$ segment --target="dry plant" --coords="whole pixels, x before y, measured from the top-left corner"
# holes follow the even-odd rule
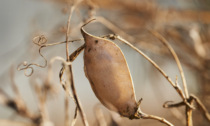
[[[52,84],[53,79],[52,76],[56,73],[53,73],[52,66],[56,60],[60,61],[62,65],[59,74],[60,83],[65,93],[65,126],[75,125],[79,114],[82,120],[84,126],[89,126],[88,121],[82,106],[86,106],[80,102],[80,101],[75,88],[72,63],[75,59],[86,46],[85,44],[80,47],[70,55],[69,52],[69,44],[78,41],[87,40],[87,38],[70,39],[74,31],[78,31],[85,25],[94,19],[102,24],[115,34],[104,35],[100,37],[90,35],[95,39],[110,41],[118,40],[127,45],[137,52],[158,70],[174,89],[182,100],[178,103],[174,103],[170,101],[166,101],[163,105],[164,108],[176,108],[174,113],[172,109],[171,113],[182,123],[184,118],[180,118],[179,114],[181,110],[177,107],[185,107],[184,113],[185,117],[185,126],[192,126],[196,119],[193,115],[193,111],[199,110],[204,117],[206,118],[207,122],[199,122],[199,125],[209,125],[210,121],[209,107],[210,105],[209,101],[210,65],[210,36],[209,38],[210,30],[210,12],[201,10],[201,12],[195,11],[157,9],[158,5],[151,1],[149,2],[138,2],[123,0],[108,1],[92,0],[78,0],[72,1],[68,0],[58,1],[68,5],[68,8],[64,8],[62,12],[69,14],[66,26],[63,31],[65,32],[65,41],[60,42],[48,43],[48,39],[43,35],[38,36],[33,38],[33,43],[39,47],[39,54],[45,61],[44,65],[24,62],[17,66],[18,71],[24,71],[24,74],[29,77],[34,73],[34,66],[43,68],[48,67],[48,73],[47,78],[42,85],[36,83],[31,85],[36,93],[38,101],[39,111],[36,113],[32,113],[25,104],[14,81],[14,74],[13,69],[11,72],[12,88],[16,95],[16,98],[10,98],[7,93],[0,89],[0,103],[14,110],[19,115],[30,120],[30,123],[15,122],[8,120],[3,123],[7,125],[11,125],[14,123],[20,123],[20,125],[54,126],[53,122],[49,117],[48,110],[46,107],[47,96],[55,89]],[[174,82],[169,76],[156,62],[142,51],[141,50],[147,51],[153,54],[162,55],[170,59],[174,59],[177,65],[182,80],[182,84],[178,83],[178,77]],[[184,65],[199,73],[199,77],[201,81],[200,85],[202,88],[202,93],[198,98],[197,94],[190,94],[187,82],[187,79],[183,70],[182,65]],[[65,43],[66,59],[56,56],[48,61],[41,52],[42,49],[52,46],[60,45]],[[141,98],[135,107],[136,111],[132,118],[156,120],[166,125],[171,126],[175,125],[170,122],[171,120],[161,117],[148,114],[142,112],[143,108],[140,109],[140,105],[142,100]],[[99,106],[95,106],[95,114],[97,122],[97,125],[103,126],[110,125],[120,125],[119,120],[116,121],[115,117],[112,115],[111,123],[107,122],[103,113],[103,111]],[[75,110],[72,114],[74,115],[73,120],[70,120],[69,105],[70,97],[76,105]],[[80,22],[74,26],[71,25],[72,15],[77,12]],[[105,16],[99,12],[103,10],[112,11],[116,13],[115,17],[113,16]],[[83,10],[87,10],[86,15],[79,13]],[[116,21],[116,18],[119,18],[120,22]],[[189,22],[193,25],[185,25]],[[120,16],[123,12],[125,16]],[[116,111],[120,113],[121,109]],[[190,60],[184,57],[189,57]],[[202,27],[206,25],[209,27]],[[176,17],[177,21],[174,20]],[[159,122],[154,122],[155,124]]]

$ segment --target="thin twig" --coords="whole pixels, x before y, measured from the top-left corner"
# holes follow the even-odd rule
[[[159,121],[164,124],[168,125],[169,126],[174,126],[174,125],[170,123],[170,122],[163,118],[157,116],[144,114],[142,117],[144,119],[151,119]]]
[[[70,64],[66,70],[67,70],[66,72],[68,80],[66,81],[70,83],[73,94],[74,100],[75,98],[76,104],[77,105],[79,112],[80,110],[80,114],[82,118],[82,120],[85,126],[88,126],[88,121],[87,123],[86,117],[83,111],[77,95],[74,84],[73,75],[72,69],[72,65]],[[66,37],[66,41],[68,41],[69,33],[70,26],[70,22],[72,15],[73,12],[75,8],[75,7],[82,1],[78,0],[71,8],[69,16],[67,23],[67,28]],[[68,43],[66,43],[66,55],[67,61],[70,61],[69,56],[68,47]]]
[[[151,30],[149,30],[152,34],[162,42],[169,50],[173,56],[177,64],[178,68],[179,69],[182,80],[182,82],[183,86],[186,99],[189,98],[188,90],[185,77],[184,74],[183,69],[181,65],[180,61],[177,55],[174,50],[169,43],[163,36],[156,32]],[[193,125],[192,118],[192,109],[187,106],[186,107],[186,116],[187,126],[191,126]],[[194,101],[191,100],[187,102],[191,105],[192,105],[192,102]]]
[[[85,113],[83,111],[81,104],[77,95],[76,90],[74,84],[73,76],[72,69],[72,65],[69,65],[66,74],[67,72],[67,77],[70,77],[68,79],[70,83],[73,94],[73,96],[76,102],[76,104],[80,113],[80,115],[82,119],[83,123],[85,126],[89,126],[88,122],[87,121]]]
[[[67,26],[66,37],[66,42],[68,41],[69,36],[70,22],[73,12],[74,11],[76,7],[79,3],[77,0],[76,3],[71,7],[69,15],[67,22]],[[68,62],[69,61],[69,57],[67,56],[69,56],[68,47],[68,43],[66,43],[66,57]]]
[[[65,70],[67,79],[68,80],[64,83],[62,82],[62,85],[65,91],[67,91],[70,96],[71,96],[71,94],[68,88],[67,89],[67,85],[70,85],[71,87],[72,92],[73,94],[73,98],[82,118],[82,120],[85,126],[88,126],[88,123],[85,115],[81,106],[81,103],[80,103],[78,98],[77,95],[74,84],[73,75],[69,73],[73,73],[70,70],[71,66],[71,62],[68,62],[61,57],[53,57],[55,58],[51,59],[49,66],[50,68],[52,64],[55,60],[59,60],[62,61],[63,65],[64,64],[63,70],[61,70],[62,72],[60,74],[60,78],[61,82],[62,80],[63,73]]]
[[[78,111],[78,108],[76,106],[75,110],[75,114],[71,124],[71,126],[74,126],[76,122],[78,115],[77,117],[78,113],[77,115]]]
[[[208,111],[201,101],[200,102],[199,98],[192,94],[189,96],[192,97],[194,99],[201,111],[205,116],[208,121],[210,121],[210,115]]]
[[[163,105],[164,108],[171,108],[176,107],[180,107],[184,105],[186,104],[183,102],[183,101],[178,103],[174,103],[176,104],[172,103],[172,101],[166,101]],[[169,104],[170,103],[172,104]]]
[[[167,40],[161,35],[157,32],[150,30],[149,30],[152,34],[162,42],[169,50],[173,56],[177,64],[178,68],[180,72],[181,77],[183,85],[184,91],[186,98],[189,98],[188,90],[185,77],[182,66],[181,65],[180,61],[176,53]]]
[[[199,98],[192,94],[191,94],[188,100],[188,101],[191,105],[193,102],[194,101],[195,101],[203,114],[208,121],[210,121],[210,115],[208,111],[201,101],[200,102]],[[165,108],[182,107],[181,106],[185,105],[185,104],[183,101],[178,103],[172,104],[167,104],[171,102],[165,102],[163,106]]]

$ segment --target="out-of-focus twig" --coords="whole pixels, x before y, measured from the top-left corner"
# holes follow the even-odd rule
[[[100,107],[100,104],[96,104],[94,108],[96,119],[99,126],[107,126],[107,124],[103,113]]]
[[[35,114],[31,113],[29,109],[27,107],[19,92],[18,87],[17,87],[15,82],[14,79],[14,70],[12,66],[10,73],[11,72],[10,74],[11,78],[11,83],[12,89],[15,94],[15,98],[10,98],[4,91],[0,89],[0,104],[1,104],[10,108],[14,110],[16,113],[17,114],[25,118],[26,118],[30,119],[32,123],[37,124],[37,125],[40,124],[40,116],[39,114]]]
[[[3,126],[37,126],[35,124],[31,123],[22,122],[9,120],[5,120],[1,119],[0,121],[0,125]]]

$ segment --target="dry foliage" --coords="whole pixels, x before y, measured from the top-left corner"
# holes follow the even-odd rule
[[[71,54],[69,52],[69,44],[78,41],[83,41],[83,39],[74,34],[75,31],[79,32],[82,25],[93,19],[105,26],[104,30],[108,30],[114,34],[100,36],[102,38],[109,39],[113,41],[117,39],[130,47],[142,56],[158,70],[174,89],[181,99],[180,103],[174,103],[170,101],[165,101],[163,107],[170,111],[172,117],[167,117],[167,120],[163,117],[156,116],[144,113],[144,108],[141,108],[142,111],[138,111],[138,118],[145,119],[156,120],[164,124],[169,126],[182,124],[188,126],[193,126],[193,124],[206,126],[210,124],[210,116],[208,112],[210,109],[210,61],[210,11],[206,9],[189,10],[185,9],[179,10],[175,8],[172,9],[160,8],[160,5],[151,0],[141,2],[133,0],[77,0],[73,1],[67,0],[54,0],[54,2],[60,2],[65,8],[61,11],[68,16],[67,23],[60,30],[61,34],[65,35],[65,41],[52,43],[44,34],[33,38],[33,43],[39,47],[38,51],[40,55],[44,60],[44,65],[24,62],[16,66],[19,71],[24,71],[25,75],[31,78],[31,85],[34,90],[38,100],[38,112],[32,112],[26,105],[14,81],[14,69],[11,70],[12,89],[15,94],[15,98],[10,98],[4,90],[0,88],[0,104],[9,107],[19,115],[29,120],[27,123],[10,120],[0,120],[0,124],[5,125],[12,125],[16,124],[22,126],[26,125],[39,126],[53,126],[54,122],[50,118],[46,103],[49,98],[48,96],[56,93],[54,85],[52,85],[54,72],[53,73],[52,66],[55,61],[60,61],[62,65],[60,69],[59,76],[60,83],[65,93],[65,126],[74,125],[80,115],[83,125],[88,126],[88,121],[85,113],[83,109],[84,104],[81,103],[76,91],[72,67],[72,63],[74,60],[85,47],[85,45],[83,45]],[[180,84],[178,78],[174,81],[169,76],[154,60],[144,53],[146,51],[151,55],[160,55],[172,61],[176,62],[182,81]],[[95,125],[104,126],[110,125],[111,126],[122,125],[121,118],[110,112],[111,121],[107,122],[106,117],[99,104],[94,109],[96,120]],[[192,94],[189,92],[187,80],[191,78],[186,78],[182,66],[186,67],[197,73],[197,78],[200,79],[198,84],[201,89],[200,94]],[[59,45],[65,43],[66,59],[56,56],[49,60],[40,51],[46,48]],[[40,83],[30,76],[38,71],[37,67],[48,68],[48,73],[46,78],[41,85]],[[70,111],[69,103],[71,97],[76,106],[75,111]],[[72,14],[78,15],[79,19],[78,23],[72,25]],[[200,114],[192,115],[195,110],[200,111]],[[176,124],[171,123],[172,119],[176,119]],[[145,101],[139,100],[138,106]],[[150,125],[155,125],[159,123],[155,121]],[[70,115],[74,115],[73,120],[70,120]],[[178,109],[183,106],[186,109]],[[200,5],[205,2],[201,0]],[[73,39],[75,36],[79,39]],[[201,116],[205,118],[196,118]]]

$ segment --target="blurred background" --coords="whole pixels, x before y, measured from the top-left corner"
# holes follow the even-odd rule
[[[97,17],[99,22],[89,24],[85,29],[90,33],[96,36],[100,36],[113,33],[118,34],[143,51],[163,69],[174,82],[178,76],[178,82],[182,88],[182,81],[176,63],[167,48],[146,29],[152,29],[158,32],[166,38],[175,50],[182,63],[188,86],[189,93],[198,96],[210,112],[210,12],[210,0],[109,0],[89,0],[81,2],[73,13],[70,26],[70,40],[81,38],[80,27],[83,22],[90,17]],[[34,71],[31,77],[26,77],[23,71],[17,71],[17,66],[24,61],[31,63],[37,63],[43,65],[44,61],[39,54],[39,47],[32,42],[33,38],[40,35],[44,35],[47,39],[47,43],[51,43],[65,41],[65,35],[69,11],[74,2],[70,0],[0,0],[0,55],[1,59],[0,66],[0,93],[1,91],[0,100],[0,124],[7,126],[7,121],[16,122],[8,125],[29,125],[30,119],[20,115],[17,111],[14,111],[14,105],[3,104],[5,100],[3,94],[7,94],[9,99],[14,99],[17,95],[11,86],[14,81],[28,109],[33,113],[39,113],[39,101],[33,85],[41,85],[46,82],[48,75],[48,67],[44,68],[34,67]],[[176,91],[156,69],[146,60],[131,48],[117,41],[115,41],[121,48],[125,56],[129,66],[133,80],[137,100],[143,98],[141,105],[141,109],[146,113],[163,117],[176,125],[185,125],[185,116],[184,107],[169,109],[163,108],[162,105],[167,101],[180,102],[181,98]],[[121,117],[115,113],[111,112],[102,105],[94,94],[84,73],[83,51],[73,63],[73,71],[76,89],[79,98],[90,125],[99,125],[97,121],[97,107],[103,112],[107,125],[113,126],[118,125],[158,126],[164,125],[154,120],[131,120]],[[60,61],[53,64],[53,74],[50,83],[53,87],[53,92],[47,97],[46,104],[47,111],[51,125],[58,126],[64,125],[65,119],[65,100],[64,102],[65,93],[59,81],[59,71],[62,66]],[[66,57],[65,44],[53,46],[49,46],[40,50],[49,62],[54,56]],[[193,122],[195,126],[206,126],[210,124],[199,111],[195,110],[193,113]],[[73,121],[75,105],[72,99],[70,99],[69,107],[70,121]],[[69,44],[69,51],[72,52],[85,42],[82,41]],[[75,126],[82,125],[80,115]]]

